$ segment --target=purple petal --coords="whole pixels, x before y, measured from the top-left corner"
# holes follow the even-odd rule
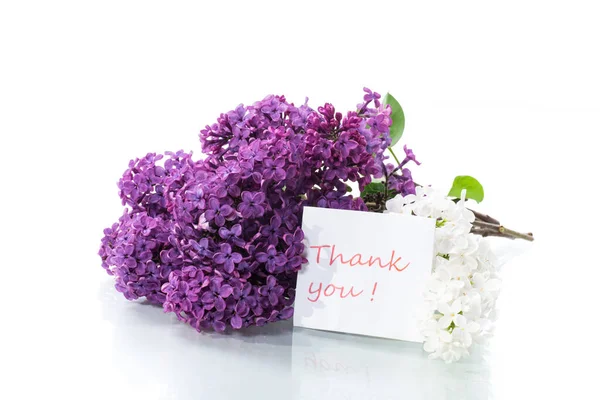
[[[216,264],[222,264],[226,262],[226,255],[223,253],[219,252],[214,255],[213,260]]]
[[[233,292],[233,288],[229,285],[226,284],[222,286],[219,291],[219,295],[223,298],[226,298],[230,296]]]
[[[247,203],[240,203],[238,207],[238,211],[241,213],[244,218],[248,218],[251,212],[250,207]]]
[[[243,193],[242,191],[241,197],[243,202],[248,202],[252,201],[252,194],[250,192],[246,191],[244,191]]]
[[[287,263],[287,259],[285,256],[281,255],[277,255],[276,257],[275,255],[274,261],[275,265],[280,266],[282,266],[286,264]]]
[[[276,310],[272,310],[270,315],[268,319],[269,322],[273,322],[276,321],[279,315],[279,312]]]
[[[230,274],[234,271],[235,267],[235,265],[231,258],[228,258],[224,264],[224,270],[229,274]]]
[[[222,321],[214,321],[212,325],[214,330],[217,332],[221,332],[225,331],[226,327],[225,323]]]
[[[280,181],[285,179],[286,175],[286,172],[282,169],[279,169],[275,170],[275,179]]]
[[[215,302],[215,297],[212,292],[205,292],[201,297],[201,302],[207,304],[211,304]]]
[[[252,284],[248,283],[244,284],[242,291],[243,294],[247,296],[248,295],[249,295],[252,289]]]
[[[240,224],[236,224],[231,228],[231,232],[236,236],[240,236],[242,231],[241,225]]]
[[[210,209],[214,210],[218,209],[219,205],[219,201],[217,198],[213,197],[211,197],[208,201],[208,205]]]
[[[227,228],[223,227],[221,227],[218,231],[220,237],[224,239],[226,239],[230,236],[231,232]]]
[[[242,322],[243,324],[242,318],[238,315],[234,315],[231,319],[230,323],[231,323],[232,328],[236,329],[240,329],[242,326]]]
[[[268,296],[269,301],[272,306],[273,306],[277,305],[278,301],[278,297],[275,293],[271,292],[270,292]]]
[[[201,320],[203,319],[205,313],[205,309],[202,307],[197,307],[192,310],[192,312],[193,316],[198,319]]]
[[[236,314],[241,316],[244,317],[249,313],[249,308],[248,304],[244,301],[241,301],[237,303],[235,307],[235,312]]]
[[[226,304],[222,297],[217,297],[215,302],[214,305],[216,310],[219,311],[224,311],[226,308]]]
[[[225,216],[228,216],[234,212],[232,211],[234,211],[232,207],[226,204],[222,206],[220,212],[221,210],[221,214]]]
[[[259,192],[255,194],[254,198],[254,202],[257,203],[263,203],[265,200],[265,195],[263,192]]]
[[[294,308],[292,307],[285,307],[280,313],[280,319],[285,320],[286,320],[292,317],[293,316]]]
[[[192,304],[189,298],[187,298],[181,302],[181,306],[183,310],[183,311],[188,312],[192,310]]]

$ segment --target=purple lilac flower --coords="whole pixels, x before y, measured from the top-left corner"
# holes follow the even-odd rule
[[[211,247],[209,243],[209,239],[205,237],[197,241],[191,239],[189,242],[191,249],[195,252],[197,256],[201,256],[212,257],[213,253],[211,250]]]
[[[375,107],[380,107],[380,102],[379,100],[381,97],[379,93],[373,92],[368,88],[364,87],[366,88],[363,89],[366,94],[364,96],[364,101],[367,103],[371,102],[369,101],[374,101]]]
[[[259,294],[267,297],[270,304],[274,307],[279,301],[280,296],[285,292],[283,287],[278,285],[277,280],[274,276],[270,275],[267,279],[266,285],[262,286],[258,289]]]
[[[223,321],[224,315],[225,315],[223,311],[214,311],[203,314],[203,319],[195,326],[202,329],[213,329],[217,332],[222,332],[226,329],[226,325]]]
[[[243,324],[243,318],[247,316],[250,312],[250,308],[246,302],[237,302],[233,308],[233,314],[230,321],[232,328],[237,329],[242,328]]]
[[[221,203],[217,197],[211,197],[208,201],[208,208],[204,214],[207,221],[214,221],[216,225],[220,227],[224,225],[227,218],[233,214],[234,210],[230,205],[225,203]]]
[[[284,179],[286,177],[286,173],[283,167],[285,166],[285,160],[282,158],[276,158],[275,160],[269,159],[264,159],[263,164],[264,166],[263,175],[265,179],[274,179],[279,181]]]
[[[242,228],[240,224],[235,224],[230,229],[225,227],[221,227],[218,232],[220,237],[225,240],[241,248],[245,246],[245,241],[240,237],[242,234]]]
[[[400,168],[404,167],[407,163],[411,161],[418,165],[422,164],[418,161],[417,161],[415,156],[412,150],[410,149],[405,145],[404,146],[404,151],[406,155],[405,159],[400,163]]]
[[[283,266],[287,261],[286,257],[277,250],[275,246],[269,245],[266,252],[258,252],[255,256],[257,261],[265,264],[266,270],[270,273],[274,273],[278,272],[279,267]]]
[[[210,309],[214,307],[217,311],[221,311],[225,310],[226,306],[225,299],[230,296],[233,292],[233,288],[228,284],[222,285],[222,279],[218,278],[214,278],[210,283],[208,290],[204,291],[201,297],[201,300],[203,304],[205,309]]]
[[[247,282],[240,288],[235,288],[233,293],[233,297],[238,300],[238,303],[244,303],[250,308],[255,307],[257,303],[256,298],[254,294],[254,288],[252,284]]]
[[[242,201],[238,207],[238,210],[244,218],[256,218],[261,217],[264,213],[264,208],[262,204],[265,200],[265,194],[260,192],[253,193],[246,191],[241,194]]]
[[[271,218],[269,223],[262,226],[260,230],[261,235],[267,238],[267,242],[275,247],[279,242],[279,238],[281,235],[282,228],[281,230],[282,221],[281,217],[275,213]]]
[[[222,243],[220,247],[220,252],[215,253],[213,260],[217,264],[222,264],[225,272],[230,274],[235,270],[235,265],[242,261],[242,255],[236,252],[233,252],[230,244],[226,243]]]

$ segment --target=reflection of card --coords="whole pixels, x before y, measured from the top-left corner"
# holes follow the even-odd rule
[[[294,327],[292,349],[292,374],[294,381],[294,399],[361,400],[397,399],[402,398],[414,400],[435,399],[487,399],[489,395],[489,366],[480,359],[470,359],[454,364],[449,368],[445,363],[428,360],[420,344],[365,337]]]
[[[304,265],[298,276],[294,318],[294,325],[310,328],[359,334],[411,341],[423,342],[417,324],[416,313],[423,305],[423,292],[432,268],[435,223],[433,219],[393,214],[387,214],[305,207],[303,214],[303,226],[308,264]]]

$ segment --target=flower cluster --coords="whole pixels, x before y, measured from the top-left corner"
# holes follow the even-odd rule
[[[305,261],[301,218],[303,205],[344,209],[368,210],[362,199],[351,197],[346,181],[357,182],[361,191],[374,178],[397,175],[398,192],[405,194],[415,193],[409,169],[404,168],[398,173],[385,163],[384,151],[390,142],[391,108],[380,104],[378,94],[365,89],[364,102],[344,116],[328,103],[314,111],[306,103],[296,108],[282,96],[270,96],[249,106],[242,105],[218,118],[217,122],[201,131],[200,136],[204,160],[193,161],[189,153],[167,153],[166,161],[154,154],[132,161],[119,184],[121,198],[128,209],[118,224],[106,230],[100,251],[104,268],[116,278],[116,288],[129,299],[144,297],[163,306],[165,311],[198,329],[224,330],[229,326],[235,329],[291,318],[297,272]],[[412,159],[407,149],[407,162]]]
[[[387,202],[388,212],[408,214],[436,219],[435,254],[433,272],[424,295],[428,308],[424,313],[421,329],[425,339],[424,349],[430,353],[430,358],[440,358],[447,362],[454,362],[469,354],[469,349],[474,342],[482,343],[492,335],[496,301],[501,284],[496,272],[496,261],[486,240],[470,233],[475,216],[464,205],[464,189],[462,199],[457,203],[429,187],[418,187],[415,195],[397,196]]]
[[[153,303],[162,304],[166,295],[161,291],[161,287],[168,277],[172,269],[180,268],[176,255],[178,250],[172,234],[174,227],[174,221],[167,209],[167,203],[171,190],[178,188],[180,178],[179,172],[190,156],[179,151],[179,153],[167,153],[168,158],[160,165],[163,155],[149,154],[141,159],[132,160],[118,184],[123,204],[129,206],[119,220],[109,228],[105,229],[99,254],[102,260],[102,267],[111,275],[115,276],[117,290],[130,300],[144,297]]]

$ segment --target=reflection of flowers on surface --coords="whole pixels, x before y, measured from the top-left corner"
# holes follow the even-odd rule
[[[447,362],[453,362],[469,354],[469,350],[474,342],[482,343],[492,335],[495,306],[500,287],[500,281],[497,276],[495,259],[487,240],[470,233],[474,216],[464,205],[464,197],[457,203],[429,187],[418,187],[415,195],[398,196],[387,202],[388,212],[414,215],[436,219],[435,252],[433,273],[424,295],[428,306],[422,321],[421,329],[425,339],[424,349],[430,353],[430,358],[440,358]]]
[[[112,325],[105,343],[112,343],[111,360],[111,376],[116,376],[127,384],[119,384],[120,388],[128,389],[127,393],[147,394],[151,398],[186,400],[198,399],[198,376],[203,377],[202,393],[210,398],[236,398],[242,387],[250,398],[256,397],[263,386],[257,387],[256,382],[278,381],[268,383],[281,392],[287,387],[294,387],[290,383],[291,325],[288,321],[259,328],[255,327],[227,333],[205,332],[201,334],[180,323],[160,308],[142,300],[130,302],[114,290],[114,283],[103,281],[98,294],[104,321]],[[230,374],[238,376],[235,386],[226,382]],[[268,367],[270,374],[264,374]],[[221,374],[226,369],[229,374]]]

